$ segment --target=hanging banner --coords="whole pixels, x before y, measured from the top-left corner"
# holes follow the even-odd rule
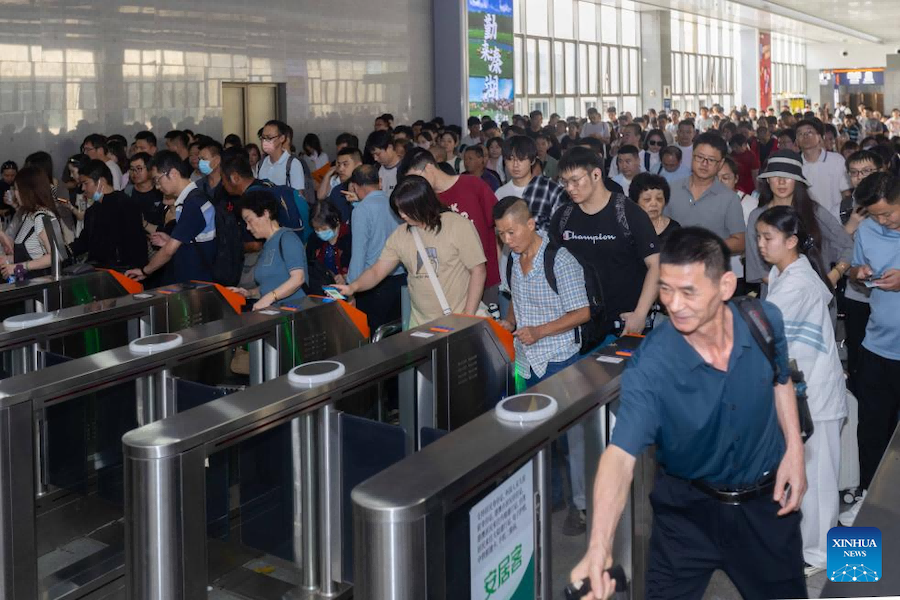
[[[771,33],[760,31],[759,36],[759,81],[760,101],[759,108],[761,112],[766,110],[772,103],[772,71],[771,48]]]
[[[530,461],[475,505],[469,512],[471,593],[470,600],[535,600],[534,528],[535,505],[534,500],[533,461]]]
[[[513,13],[512,0],[467,0],[468,94],[469,116],[488,115],[498,122],[511,119],[514,110]]]

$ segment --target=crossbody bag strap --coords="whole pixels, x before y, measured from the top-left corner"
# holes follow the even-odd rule
[[[775,341],[772,333],[772,328],[759,303],[750,299],[743,298],[734,300],[737,311],[748,326],[751,334],[764,354],[771,364],[774,372],[775,381],[779,378],[780,373],[775,354]]]
[[[411,227],[411,232],[416,245],[419,256],[422,261],[431,284],[441,306],[444,315],[448,315],[452,312],[441,285],[433,268],[420,235],[416,227]]]

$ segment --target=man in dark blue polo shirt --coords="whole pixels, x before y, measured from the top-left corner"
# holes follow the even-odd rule
[[[126,275],[140,281],[172,261],[172,282],[185,282],[193,280],[213,281],[212,266],[216,259],[215,209],[210,199],[190,181],[191,167],[173,151],[161,151],[156,154],[151,165],[155,184],[165,196],[176,196],[176,224],[170,235],[159,231],[151,235],[151,243],[160,248],[145,267],[127,271]]]
[[[639,348],[622,377],[621,403],[610,447],[602,454],[595,483],[591,538],[587,554],[571,573],[574,582],[590,576],[594,593],[586,598],[607,598],[614,589],[603,569],[609,568],[614,533],[629,493],[635,462],[646,447],[656,443],[660,469],[650,498],[654,513],[647,572],[647,598],[702,598],[714,569],[725,570],[745,599],[806,598],[799,506],[807,487],[796,400],[789,376],[787,348],[782,317],[775,305],[762,304],[775,333],[777,361],[782,375],[773,385],[774,370],[736,309],[729,303],[738,281],[729,268],[729,253],[723,241],[709,230],[689,227],[672,234],[661,254],[660,297],[672,320],[653,331]]]

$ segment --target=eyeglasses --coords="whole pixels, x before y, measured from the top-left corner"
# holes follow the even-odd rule
[[[810,129],[805,129],[807,130],[802,130],[797,132],[796,135],[798,137],[811,137],[817,135],[817,131]]]
[[[90,147],[84,146],[82,149],[84,153],[86,153],[94,151],[95,149],[94,147]]]
[[[656,146],[661,147],[665,145],[665,142],[661,140],[649,140],[647,143],[648,146]]]
[[[163,177],[168,178],[169,178],[169,173],[163,173],[152,178],[152,179],[154,186],[158,186],[160,182],[160,181]]]
[[[260,136],[259,139],[264,142],[268,142],[277,140],[277,139],[282,136],[278,135],[274,135],[276,136]]]
[[[878,169],[874,168],[869,168],[867,169],[857,170],[853,169],[849,170],[849,175],[852,177],[859,177],[864,178],[878,171]]]
[[[583,179],[589,175],[586,173],[578,177],[574,177],[569,179],[559,178],[558,183],[565,189],[573,188],[578,186]]]
[[[701,155],[693,154],[693,160],[704,165],[713,165],[719,163],[723,159],[708,157]]]
[[[137,173],[141,172],[145,170],[145,167],[141,166],[136,166],[134,167],[130,167],[129,171],[133,173]]]

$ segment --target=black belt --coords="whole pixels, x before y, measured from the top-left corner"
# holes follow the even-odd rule
[[[727,486],[718,486],[699,480],[686,480],[691,486],[722,503],[730,505],[739,505],[747,501],[771,494],[774,489],[776,477],[774,472],[766,474],[757,482],[748,486],[735,487]]]

